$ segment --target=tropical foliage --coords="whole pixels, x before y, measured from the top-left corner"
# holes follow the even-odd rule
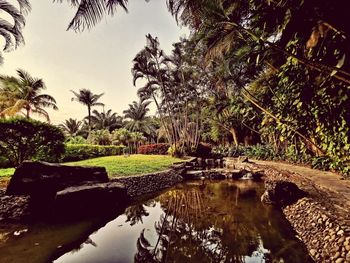
[[[17,70],[18,77],[8,76],[0,76],[1,87],[0,88],[0,116],[13,116],[19,113],[23,113],[28,118],[34,113],[45,117],[48,121],[50,120],[49,115],[45,109],[46,108],[51,108],[57,111],[56,101],[52,96],[45,94],[41,94],[42,90],[46,89],[45,82],[41,79],[32,77],[29,73],[21,69]]]
[[[66,144],[65,147],[65,153],[62,159],[62,160],[66,162],[83,160],[88,159],[104,156],[110,156],[121,155],[123,152],[124,146],[115,146],[111,145],[105,146],[101,145],[81,144]]]
[[[3,46],[3,51],[7,52],[12,50],[17,47],[24,42],[23,33],[22,35],[22,30],[25,24],[25,16],[31,9],[31,7],[28,0],[19,0],[15,1],[1,1],[0,8],[1,13],[5,13],[9,19],[0,19],[0,35],[5,43],[4,48]],[[2,54],[0,51],[0,63],[4,62],[3,61]]]
[[[58,161],[64,152],[64,135],[61,130],[54,126],[49,124],[33,120],[22,118],[11,118],[9,119],[0,119],[0,155],[6,157],[11,164],[16,166],[20,164],[25,160],[36,159],[50,161]]]
[[[66,120],[61,124],[59,126],[68,136],[72,137],[76,136],[79,132],[82,125],[82,121],[78,121],[77,119],[68,118],[70,119]]]
[[[90,133],[91,129],[91,111],[92,107],[97,106],[104,106],[104,104],[98,101],[104,94],[105,93],[99,94],[95,94],[90,91],[92,90],[86,89],[82,89],[78,91],[80,92],[70,91],[74,94],[74,98],[73,96],[72,101],[76,101],[82,104],[87,107],[88,111],[88,118],[87,116],[88,122],[88,130]]]

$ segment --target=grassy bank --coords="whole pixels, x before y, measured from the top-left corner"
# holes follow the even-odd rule
[[[90,159],[81,161],[65,163],[63,164],[70,165],[95,166],[100,166],[105,167],[110,177],[121,176],[136,175],[164,170],[166,169],[175,162],[181,161],[182,159],[161,155],[131,155],[130,157],[118,156],[109,156]],[[4,169],[0,169],[0,178],[5,178],[9,177],[13,174],[14,170],[13,168],[8,168]]]

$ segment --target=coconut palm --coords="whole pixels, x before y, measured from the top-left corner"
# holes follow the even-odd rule
[[[7,1],[0,1],[0,11],[6,14],[11,17],[10,22],[4,19],[0,19],[0,34],[4,40],[5,44],[3,50],[6,52],[11,50],[24,42],[23,36],[22,34],[22,30],[25,24],[25,15],[29,12],[31,8],[29,2],[26,0],[17,0],[18,7]],[[2,62],[2,55],[0,51],[0,62]]]
[[[86,106],[87,106],[88,112],[88,127],[89,133],[91,130],[91,108],[95,106],[104,106],[104,104],[98,101],[104,94],[105,93],[98,94],[94,94],[88,89],[81,89],[78,93],[72,90],[70,91],[76,96],[71,99],[72,101],[76,101]]]
[[[107,112],[98,112],[97,110],[93,110],[92,112],[91,119],[92,126],[93,128],[98,130],[107,129],[111,132],[117,128],[121,128],[123,124],[122,121],[122,117],[118,116],[114,111],[114,114],[110,108]]]
[[[127,129],[133,132],[137,131],[138,132],[142,132],[147,135],[152,134],[154,131],[154,127],[150,119],[147,115],[149,109],[148,107],[150,103],[150,101],[144,101],[140,100],[139,102],[133,101],[133,103],[129,105],[129,109],[128,109],[122,112],[126,115],[123,116],[128,119],[130,119],[129,120],[125,126]]]
[[[59,126],[64,132],[70,136],[74,137],[75,136],[78,134],[82,125],[82,121],[77,121],[79,120],[75,119],[70,118],[66,120],[61,124]]]
[[[45,117],[49,122],[49,115],[44,108],[51,108],[55,110],[58,110],[55,99],[51,96],[47,94],[41,94],[42,90],[46,89],[46,85],[42,79],[32,77],[29,73],[22,69],[18,69],[17,73],[19,77],[0,76],[0,82],[2,83],[2,87],[0,89],[0,97],[9,99],[10,103],[5,101],[5,106],[6,103],[11,105],[5,108],[1,113],[1,115],[14,115],[24,110],[26,118],[30,118],[31,113],[34,113]]]
[[[76,12],[73,18],[69,24],[68,29],[78,30],[82,30],[86,28],[90,28],[97,24],[106,14],[113,15],[117,10],[119,6],[127,12],[127,4],[128,0],[96,0],[92,1],[88,0],[79,1],[73,0],[66,0],[72,7],[76,9]]]

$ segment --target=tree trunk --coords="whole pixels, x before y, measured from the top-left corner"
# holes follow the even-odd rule
[[[235,129],[236,128],[231,127],[230,130],[231,135],[232,135],[235,146],[238,147],[239,143],[238,145],[238,140],[237,133]]]
[[[91,129],[91,108],[89,104],[88,106],[88,135],[90,135]]]

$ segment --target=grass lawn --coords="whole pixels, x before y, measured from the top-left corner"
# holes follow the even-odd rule
[[[0,169],[0,179],[3,178],[12,176],[13,172],[14,174],[15,169],[13,168],[2,168],[4,169]]]
[[[131,155],[130,157],[118,156],[111,156],[95,158],[76,162],[65,163],[63,164],[70,165],[93,166],[100,166],[105,167],[110,177],[121,176],[136,175],[164,170],[166,169],[175,162],[183,161],[183,159],[176,158],[168,156],[160,155]],[[10,177],[14,172],[14,168],[7,168],[5,169],[0,169],[0,179],[3,178]]]
[[[70,165],[96,166],[102,166],[106,168],[108,175],[112,177],[117,176],[124,176],[141,174],[159,171],[167,169],[171,165],[175,162],[182,161],[182,159],[161,155],[131,155],[130,157],[118,156],[112,156],[102,157],[75,162],[67,163],[65,164]]]

